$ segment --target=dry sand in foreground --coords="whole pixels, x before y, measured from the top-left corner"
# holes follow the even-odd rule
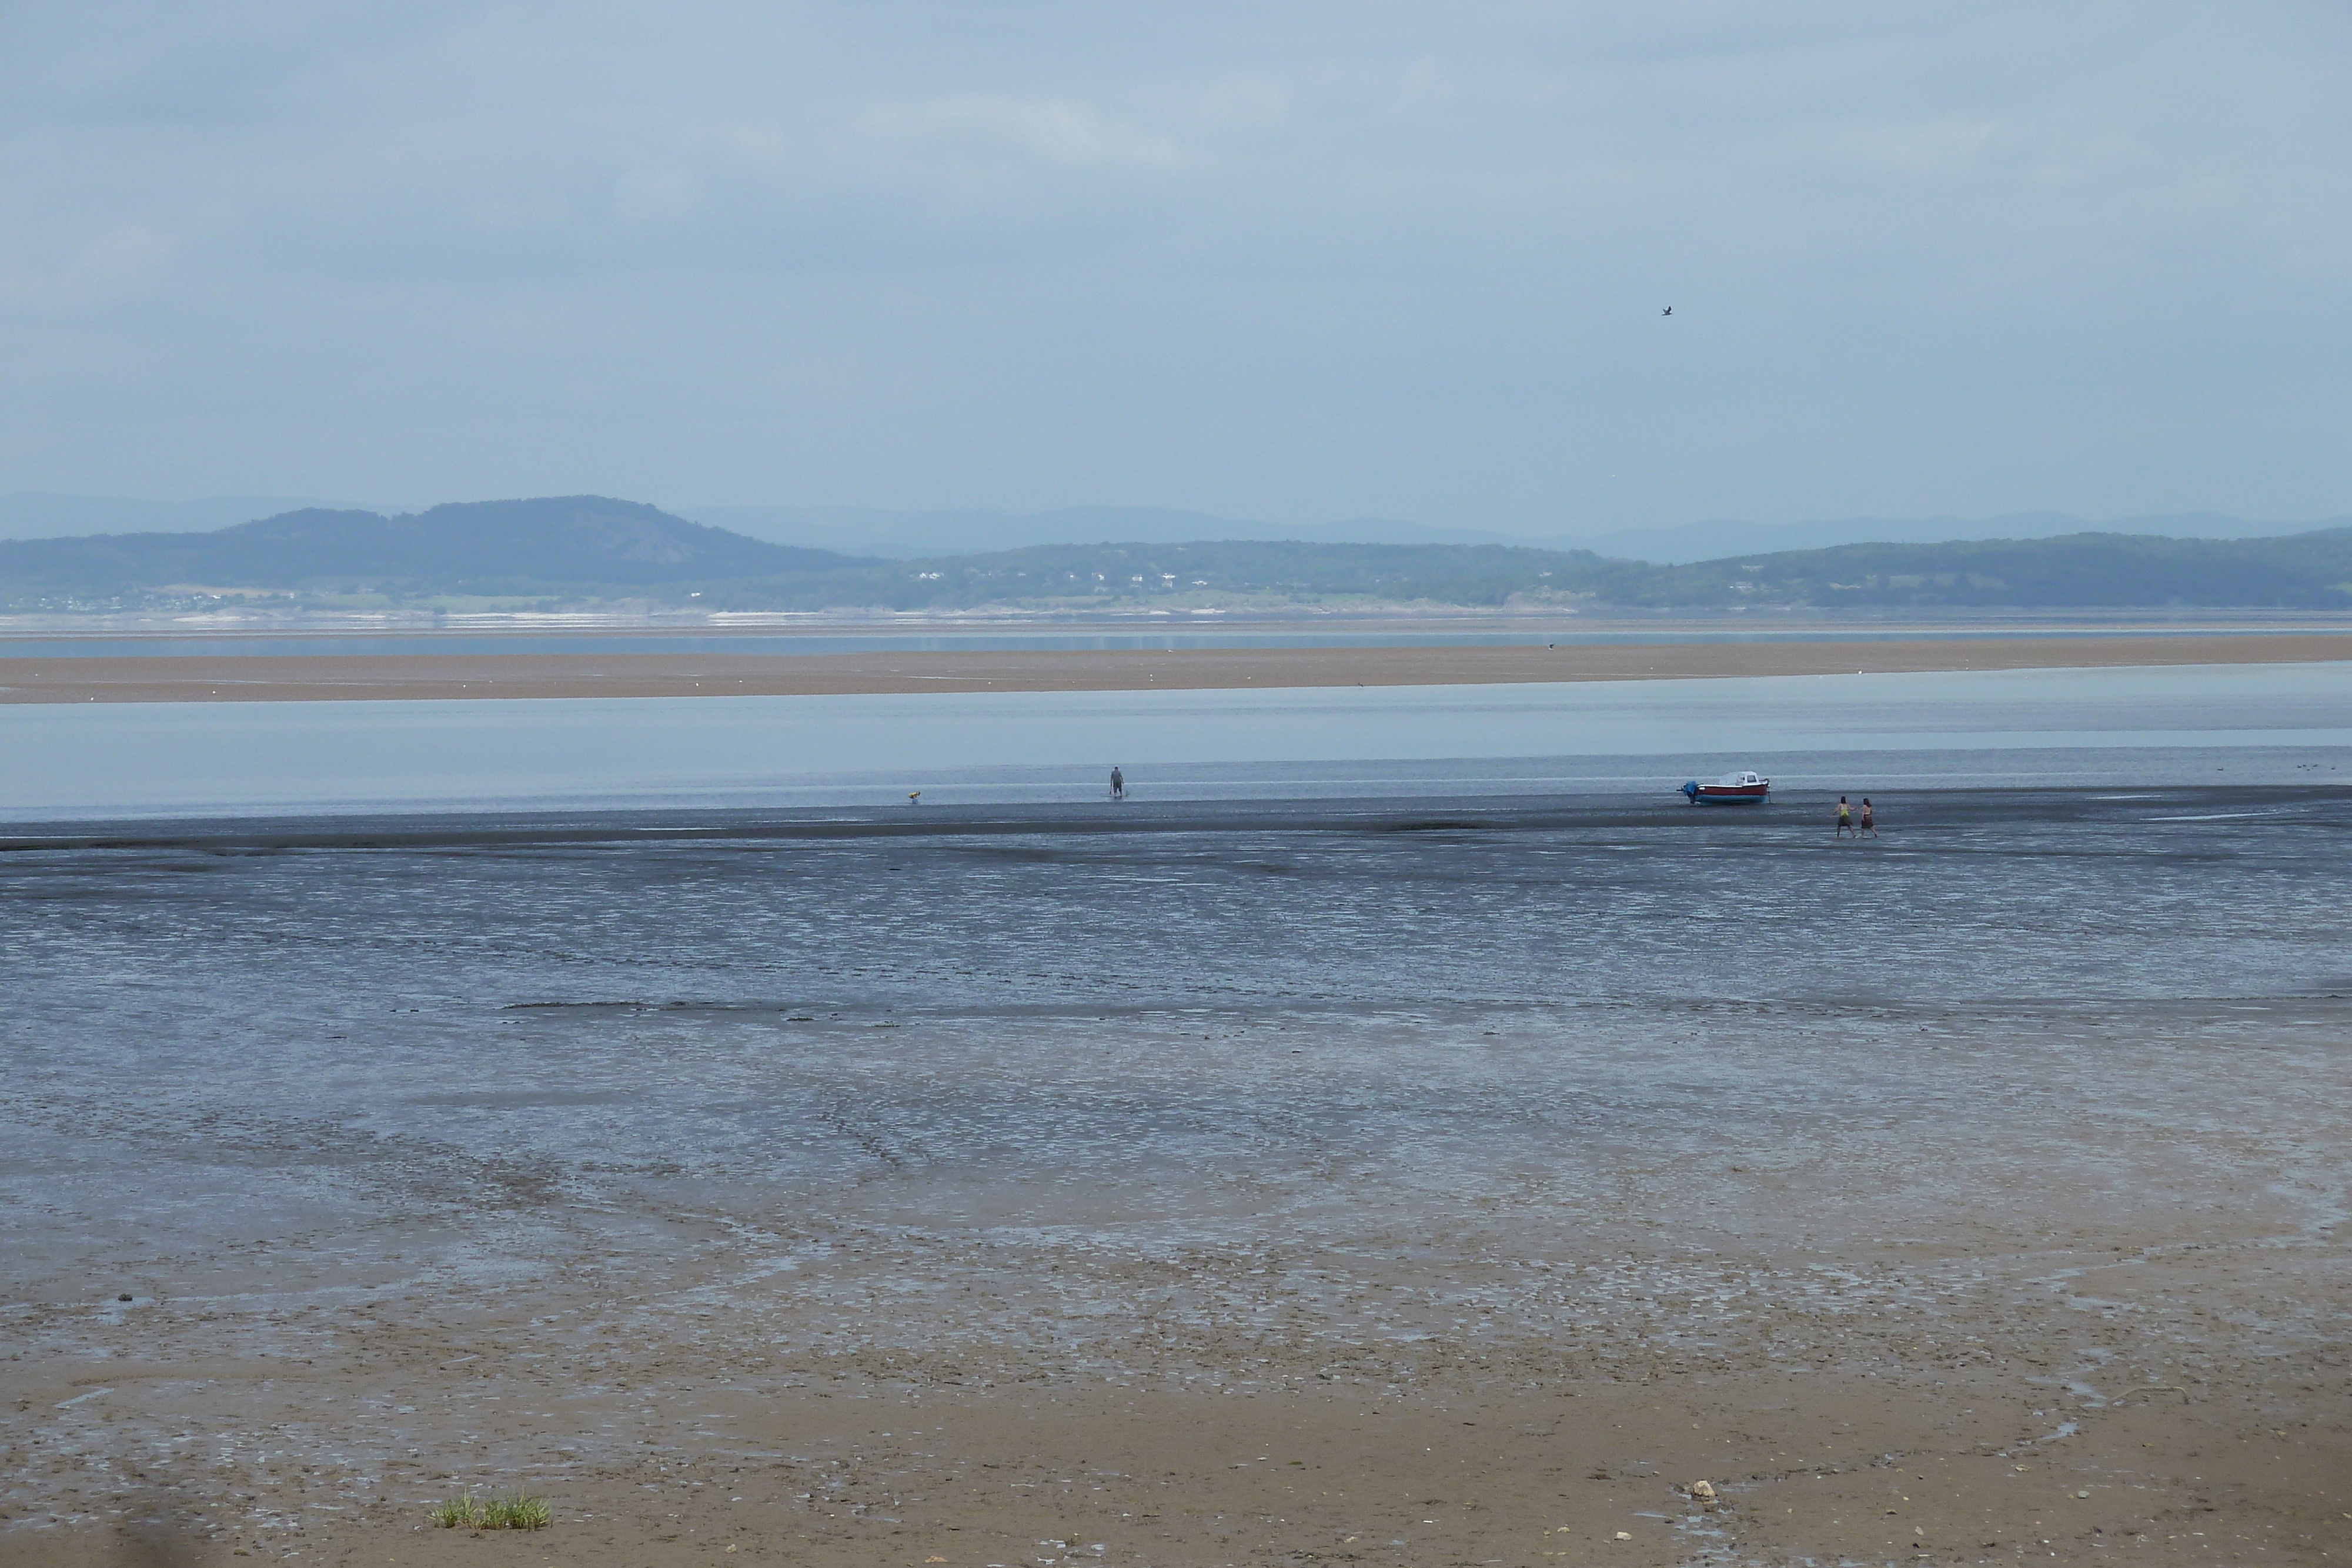
[[[1621,644],[1572,646],[896,652],[810,654],[654,653],[328,655],[0,658],[0,703],[797,695],[960,691],[1078,691],[1504,684],[1765,675],[2327,662],[2352,659],[2352,635],[2333,632],[2200,635]]]
[[[2341,1423],[2326,1397],[2158,1390],[2084,1420],[2042,1405],[2011,1375],[1922,1368],[1889,1376],[1707,1374],[1664,1359],[1651,1381],[1564,1381],[1533,1388],[1464,1367],[1449,1390],[1395,1399],[1300,1387],[1257,1395],[1171,1393],[1047,1377],[994,1387],[957,1386],[955,1366],[807,1368],[813,1381],[786,1388],[667,1346],[639,1366],[646,1399],[694,1405],[646,1427],[645,1458],[537,1484],[554,1500],[556,1523],[542,1534],[435,1529],[415,1500],[322,1515],[306,1493],[315,1457],[292,1445],[252,1453],[256,1502],[272,1513],[308,1514],[299,1531],[253,1526],[225,1536],[174,1523],[173,1478],[152,1472],[122,1522],[0,1535],[13,1568],[289,1561],[316,1564],[574,1564],[631,1568],[734,1563],[1034,1568],[1050,1564],[1448,1563],[1525,1565],[1846,1563],[2322,1563],[2352,1554]],[[576,1404],[560,1370],[533,1361],[449,1365],[408,1396],[501,1388],[512,1416],[473,1424],[503,1447],[552,1403]],[[368,1377],[322,1364],[246,1370],[238,1414],[313,1423]],[[420,1324],[377,1347],[377,1360],[453,1361]],[[520,1310],[506,1324],[518,1346],[533,1343]],[[443,1430],[447,1453],[483,1438]]]

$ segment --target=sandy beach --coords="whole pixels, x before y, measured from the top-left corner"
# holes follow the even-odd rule
[[[1721,676],[2296,663],[2352,660],[2352,634],[2250,633],[1527,646],[905,652],[844,653],[411,653],[0,658],[0,703],[171,702],[786,695],[967,691],[1097,691],[1465,685],[1680,679]]]
[[[595,1363],[665,1408],[634,1424],[645,1458],[565,1464],[561,1421],[625,1417],[625,1406],[583,1405],[562,1367],[519,1369],[580,1348],[542,1326],[570,1304],[551,1300],[495,1315],[305,1335],[301,1367],[255,1360],[174,1367],[139,1380],[18,1383],[20,1397],[101,1397],[259,1438],[233,1469],[210,1474],[255,1510],[225,1533],[179,1516],[184,1482],[151,1460],[117,1490],[58,1459],[27,1461],[68,1506],[120,1514],[107,1523],[1,1535],[12,1564],[47,1568],[273,1559],[308,1563],[900,1565],[1356,1563],[1622,1564],[2328,1562],[2352,1551],[2339,1396],[2273,1390],[2254,1369],[2146,1394],[2092,1416],[2031,1385],[2057,1344],[2032,1337],[2003,1343],[2001,1370],[1922,1366],[1916,1355],[1802,1375],[1727,1369],[1711,1357],[1662,1356],[1648,1369],[1493,1357],[1385,1395],[1334,1385],[1364,1381],[1240,1333],[1198,1348],[1255,1368],[1257,1390],[1216,1395],[1139,1389],[1046,1365],[777,1361],[745,1344],[656,1343]],[[316,1427],[330,1403],[422,1400],[436,1417],[403,1424],[436,1458],[378,1467],[391,1498],[355,1489],[356,1474],[267,1436]],[[436,1530],[424,1501],[497,1467],[466,1463],[494,1453],[512,1478],[548,1459],[564,1465],[554,1525],[541,1534]],[[2267,1371],[2322,1378],[2318,1365]]]

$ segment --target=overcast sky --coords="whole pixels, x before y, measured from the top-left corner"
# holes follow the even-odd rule
[[[1681,521],[2066,510],[2095,517],[2198,508],[2292,520],[2352,510],[2352,7],[2344,4],[1336,4],[891,3],[131,4],[0,4],[0,488],[180,498],[215,493],[315,495],[374,505],[592,491],[659,502],[905,507],[1150,504],[1300,522],[1363,515],[1549,534]]]

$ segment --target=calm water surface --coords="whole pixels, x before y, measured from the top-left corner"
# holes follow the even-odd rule
[[[2352,775],[2352,663],[2291,665],[1993,672],[1444,687],[509,701],[0,706],[0,820],[310,810],[884,804],[919,789],[926,802],[1094,800],[1116,763],[1143,800],[1436,793],[1660,792],[1736,768],[1762,768],[1788,790],[1982,784],[2305,781]]]

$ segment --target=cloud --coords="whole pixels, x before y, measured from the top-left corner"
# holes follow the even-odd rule
[[[2352,361],[2352,114],[2341,91],[2352,21],[2333,6],[2082,5],[1152,5],[891,0],[831,3],[240,5],[19,4],[0,19],[0,457],[25,489],[278,490],[399,501],[591,488],[659,498],[894,505],[1139,502],[1311,518],[1355,512],[1534,528],[1733,516],[2221,507],[2287,516],[2343,510],[2352,460],[2323,429]]]

